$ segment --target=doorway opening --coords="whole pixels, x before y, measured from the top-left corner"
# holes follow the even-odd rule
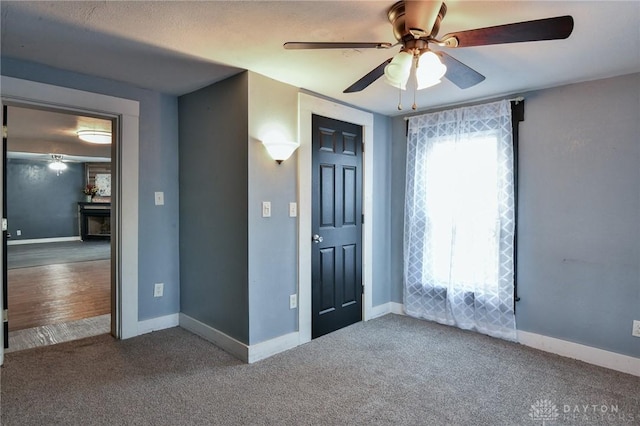
[[[10,77],[0,76],[0,94],[2,98],[2,104],[27,105],[38,107],[46,106],[68,111],[98,111],[100,115],[117,120],[117,136],[119,142],[114,153],[114,185],[112,189],[112,225],[112,234],[117,235],[112,241],[112,278],[115,282],[112,291],[112,307],[116,313],[112,314],[111,333],[115,338],[126,339],[139,335],[138,312],[138,262],[139,182],[139,124],[140,106],[138,101]],[[2,277],[2,296],[1,300],[4,321],[6,310],[6,278]],[[4,197],[4,162],[0,161],[2,183],[0,188]],[[0,344],[0,366],[4,361],[4,345]],[[0,244],[1,257],[7,256],[4,244]],[[7,334],[4,327],[5,321],[0,329],[2,340]],[[6,237],[5,230],[2,237]]]
[[[95,130],[114,135],[113,142],[117,142],[117,121],[112,118],[49,108],[9,105],[6,111],[8,122],[5,169],[5,215],[7,219],[6,294],[8,318],[8,352],[63,342],[110,332],[115,309],[112,253],[116,243],[112,236],[111,193],[112,161],[116,143],[97,144],[80,141],[77,132],[81,130]]]

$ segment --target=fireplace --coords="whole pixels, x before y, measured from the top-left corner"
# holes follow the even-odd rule
[[[109,239],[111,234],[111,203],[89,202],[78,202],[80,229],[80,235],[82,240],[95,239]]]

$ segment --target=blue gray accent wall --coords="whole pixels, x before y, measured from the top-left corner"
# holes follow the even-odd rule
[[[525,121],[520,124],[518,247],[518,293],[522,300],[516,304],[517,329],[551,337],[640,358],[640,339],[631,335],[632,321],[640,319],[640,120],[640,73],[559,87],[525,94]],[[402,218],[406,148],[405,125],[402,116],[393,119],[392,230],[392,272],[394,279],[393,301],[402,301]]]
[[[248,253],[248,110],[248,75],[244,72],[237,75],[179,98],[180,250],[180,309],[183,313],[244,343],[249,344]]]
[[[6,165],[7,187],[7,216],[11,240],[69,237],[79,236],[78,207],[78,202],[84,200],[84,195],[81,191],[84,185],[84,163],[66,163],[67,169],[58,174],[54,171],[48,168],[48,162],[23,159],[8,159]],[[17,236],[17,230],[21,230],[21,236]]]
[[[398,303],[403,303],[403,270],[404,266],[403,255],[404,219],[405,178],[406,168],[406,144],[407,140],[406,133],[407,123],[404,118],[399,116],[392,119],[391,134],[391,162],[392,166],[391,177],[391,217],[390,221],[391,233],[391,253],[390,257],[391,265],[392,286],[391,293],[391,301]]]
[[[391,235],[392,202],[391,187],[391,178],[392,126],[392,121],[389,117],[374,113],[374,156],[372,169],[373,173],[373,237],[373,262],[372,305],[377,306],[392,301],[392,280],[390,259],[392,254]],[[372,216],[365,213],[365,221]]]
[[[285,139],[293,141],[297,140],[298,116],[298,89],[255,73],[249,72],[249,97],[248,184],[248,224],[249,306],[250,344],[254,344],[296,331],[298,327],[298,309],[289,309],[289,295],[298,293],[297,244],[297,217],[289,217],[288,207],[290,202],[297,202],[297,153],[279,165],[269,156],[260,140],[267,134],[275,131]],[[261,201],[271,201],[271,217],[262,218]]]
[[[632,321],[640,318],[640,73],[625,76],[555,88],[526,94],[525,120],[520,126],[518,266],[518,292],[522,299],[517,305],[517,325],[519,329],[575,342],[640,358],[640,339],[631,336]]]
[[[140,102],[139,167],[139,257],[138,309],[139,321],[179,312],[178,197],[178,106],[177,97],[137,87],[117,81],[81,74],[3,56],[0,63],[2,75],[134,100]],[[164,295],[161,299],[152,297],[155,282],[164,282]],[[164,191],[165,206],[154,206],[154,191]]]

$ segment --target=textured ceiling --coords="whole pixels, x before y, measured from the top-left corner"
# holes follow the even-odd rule
[[[397,115],[398,91],[379,80],[360,93],[342,94],[343,90],[399,50],[374,50],[286,51],[281,46],[286,41],[395,41],[385,13],[394,1],[278,1],[218,1],[184,2],[171,1],[31,2],[2,0],[1,55],[42,63],[56,67],[117,80],[175,95],[184,94],[247,69],[286,83],[382,114]],[[508,45],[447,49],[448,53],[486,76],[486,80],[473,88],[462,90],[445,80],[440,85],[418,92],[417,103],[421,109],[486,98],[640,71],[640,2],[581,1],[499,1],[495,2],[447,1],[448,10],[439,34],[455,31],[569,14],[575,18],[575,29],[569,39]],[[413,94],[404,92],[405,111],[413,101]]]

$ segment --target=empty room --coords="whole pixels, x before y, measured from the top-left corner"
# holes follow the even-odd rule
[[[327,424],[434,425],[639,424],[640,412],[640,2],[582,1],[404,1],[5,1],[1,2],[0,89],[3,124],[3,237],[0,421],[4,425],[63,424]],[[86,141],[86,132],[102,139]]]

